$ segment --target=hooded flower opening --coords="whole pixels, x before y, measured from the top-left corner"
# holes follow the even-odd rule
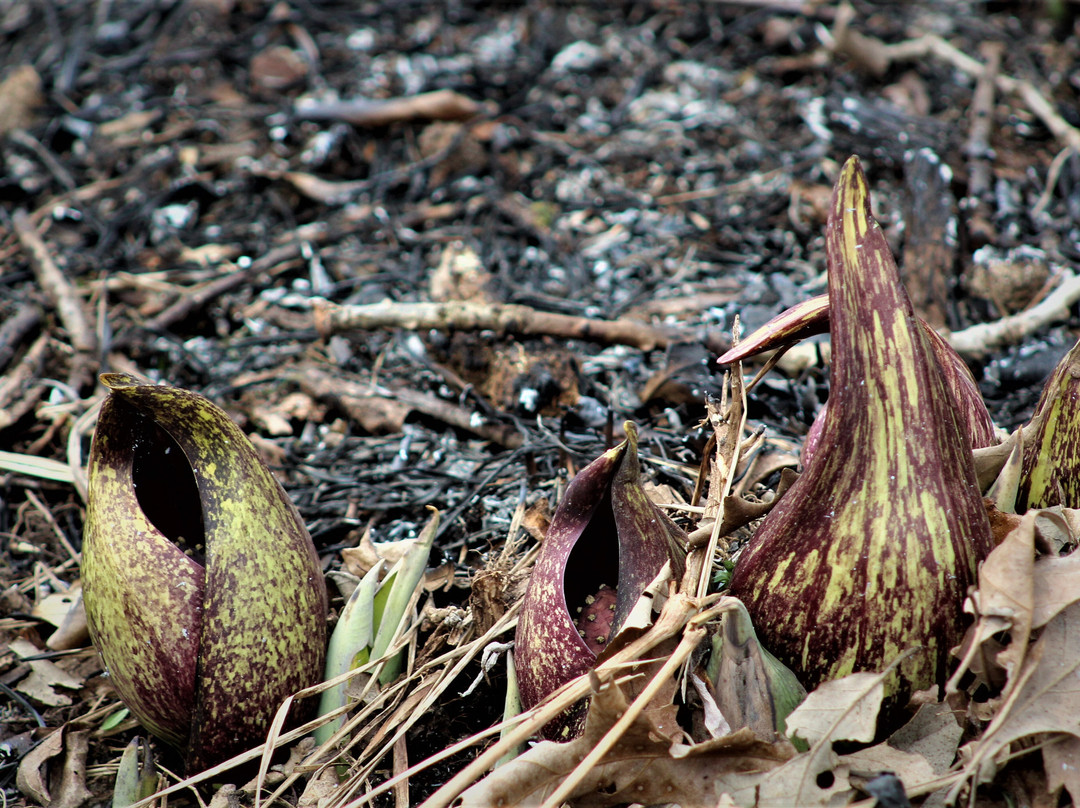
[[[117,407],[123,414],[124,422],[132,426],[132,483],[139,506],[152,525],[177,546],[194,562],[205,568],[205,534],[198,488],[190,463],[180,446],[165,430],[134,408],[122,402],[117,402]]]
[[[584,641],[594,653],[599,653],[603,648],[611,626],[613,614],[609,611],[605,614],[598,609],[600,592],[613,592],[619,580],[619,547],[616,523],[613,516],[610,491],[606,491],[583,533],[571,551],[566,564],[563,590],[567,612],[576,623]]]
[[[101,410],[89,458],[87,510],[83,550],[84,599],[89,630],[123,701],[146,728],[184,753],[187,771],[201,771],[259,742],[285,697],[317,682],[322,674],[326,626],[327,596],[317,554],[300,516],[242,431],[218,406],[190,391],[151,384],[124,374],[105,374],[101,381],[112,391]],[[294,709],[293,723],[303,717]]]
[[[529,582],[517,629],[515,659],[523,706],[531,708],[565,683],[588,672],[622,626],[638,598],[667,562],[681,576],[685,538],[681,531],[646,494],[641,477],[635,425],[626,422],[626,440],[582,469],[568,486],[556,510]],[[547,725],[543,732],[549,738],[563,741],[580,733],[584,718],[584,703],[580,703]]]

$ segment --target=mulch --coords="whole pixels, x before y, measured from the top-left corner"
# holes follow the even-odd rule
[[[955,332],[1030,309],[1080,263],[1080,31],[1072,4],[922,2],[906,4],[775,2],[472,3],[179,0],[0,4],[0,451],[67,464],[71,480],[0,467],[0,643],[29,640],[73,680],[21,691],[32,663],[8,648],[0,659],[0,782],[11,805],[26,800],[14,783],[20,757],[58,726],[87,728],[84,801],[107,801],[119,752],[136,731],[132,723],[100,729],[118,704],[89,641],[60,652],[45,645],[55,630],[41,604],[77,584],[84,503],[79,480],[103,392],[96,374],[121,370],[200,392],[228,410],[275,469],[302,514],[329,572],[366,532],[376,542],[416,536],[435,506],[443,515],[431,566],[441,571],[429,608],[468,607],[471,578],[498,556],[519,505],[554,499],[572,473],[619,439],[625,419],[638,423],[649,477],[689,501],[705,441],[705,398],[722,390],[722,369],[715,364],[738,317],[744,335],[793,303],[825,291],[823,223],[838,166],[855,153],[867,169],[876,207],[920,311],[935,325]],[[1080,321],[1074,304],[1066,316],[970,362],[998,425],[1010,430],[1029,417],[1046,375],[1074,342]],[[751,392],[748,418],[793,454],[828,392],[819,340]],[[505,678],[496,667],[467,699],[459,696],[482,672],[474,659],[432,715],[410,729],[408,757],[414,762],[499,720]],[[454,772],[455,757],[412,785],[414,804]]]

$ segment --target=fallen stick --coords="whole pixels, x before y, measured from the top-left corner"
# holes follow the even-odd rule
[[[1080,300],[1080,275],[1065,271],[1056,289],[1038,304],[1024,311],[989,323],[979,324],[953,333],[946,338],[962,356],[973,359],[983,359],[997,347],[1020,342],[1024,336],[1037,331],[1057,321],[1069,319],[1071,306]]]
[[[0,327],[0,373],[4,372],[16,355],[24,337],[37,327],[41,319],[41,312],[34,305],[22,302]]]
[[[672,327],[658,327],[633,319],[604,320],[540,311],[523,305],[464,302],[439,303],[383,301],[372,305],[342,305],[323,303],[317,305],[314,314],[315,328],[325,337],[348,331],[399,328],[414,330],[490,330],[500,334],[525,335],[541,335],[633,346],[645,351],[665,348],[675,343],[704,342],[706,338],[697,330]]]
[[[92,384],[99,364],[97,333],[85,312],[78,290],[56,263],[29,214],[24,209],[17,209],[11,217],[14,230],[23,249],[27,252],[31,266],[38,284],[49,298],[63,327],[67,332],[74,352],[69,366],[66,384],[76,392]]]
[[[381,99],[365,98],[331,101],[302,101],[295,104],[294,113],[299,118],[316,121],[344,121],[358,127],[381,127],[400,122],[422,120],[454,121],[465,120],[483,112],[486,106],[455,91],[443,89],[409,96]]]
[[[36,383],[40,378],[47,357],[50,338],[47,334],[42,334],[32,344],[18,362],[11,366],[0,378],[0,429],[6,429],[33,410],[45,393],[45,387]]]
[[[279,264],[295,259],[301,255],[301,245],[297,243],[289,243],[273,249],[244,268],[239,268],[183,295],[175,302],[144,324],[145,329],[152,332],[166,331],[173,325],[227,292],[249,282],[262,273],[270,270]],[[116,340],[117,345],[126,345],[129,339]]]
[[[962,205],[967,214],[967,227],[972,247],[993,242],[996,237],[993,212],[993,161],[995,156],[991,146],[991,139],[994,123],[993,111],[995,102],[996,80],[1000,71],[1004,45],[999,42],[983,42],[979,50],[985,61],[985,66],[978,78],[972,97],[969,134],[964,150],[968,165],[968,180],[967,193]]]
[[[992,191],[992,164],[993,154],[991,143],[996,82],[1000,70],[1004,45],[999,42],[985,42],[980,50],[986,61],[975,87],[969,114],[970,123],[969,134],[964,150],[969,165],[968,197],[978,199]]]
[[[73,348],[79,352],[96,352],[98,344],[96,334],[85,314],[77,291],[55,263],[29,215],[20,208],[12,214],[12,223],[21,244],[28,254],[36,279],[55,307],[60,320],[70,337]]]

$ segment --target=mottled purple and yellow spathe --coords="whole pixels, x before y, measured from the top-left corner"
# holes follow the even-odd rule
[[[647,587],[669,560],[678,578],[684,565],[685,535],[648,496],[642,484],[635,425],[626,422],[627,439],[586,466],[571,481],[557,507],[530,578],[522,606],[515,641],[515,663],[522,703],[528,710],[563,685],[587,672],[596,664],[597,655],[582,636],[569,611],[582,596],[596,592],[601,583],[615,588],[614,610],[611,620],[611,635],[616,634]],[[579,704],[545,726],[544,735],[553,740],[568,740],[581,732],[584,720],[584,706]]]
[[[1017,500],[1017,512],[1022,513],[1031,508],[1045,508],[1059,505],[1069,508],[1080,508],[1080,341],[1061,360],[1046,383],[1034,414],[1035,429],[1024,429],[1024,460]]]
[[[263,738],[281,702],[292,693],[321,681],[325,650],[327,595],[319,561],[305,526],[280,485],[242,432],[221,409],[194,392],[146,383],[125,374],[106,374],[101,379],[111,392],[102,407],[89,458],[87,514],[83,550],[84,599],[92,639],[102,655],[121,699],[148,730],[183,752],[189,772],[201,770],[255,745]],[[194,558],[177,545],[176,525],[157,525],[141,504],[151,492],[136,490],[137,484],[147,488],[198,537],[186,537],[200,545]],[[156,440],[170,442],[156,460],[150,456],[136,479],[136,452]],[[173,476],[179,461],[198,489],[189,501],[181,497],[184,481]],[[174,447],[184,455],[181,461],[167,454]]]
[[[856,157],[846,162],[835,187],[827,227],[827,254],[832,364],[830,396],[819,442],[802,475],[766,517],[736,563],[729,591],[745,603],[763,643],[809,687],[858,671],[880,671],[909,649],[921,649],[903,662],[887,686],[888,696],[944,681],[950,648],[960,643],[963,632],[962,604],[968,587],[976,582],[977,563],[992,549],[990,527],[976,481],[969,434],[925,330],[919,325],[882,231],[872,217],[866,179]]]

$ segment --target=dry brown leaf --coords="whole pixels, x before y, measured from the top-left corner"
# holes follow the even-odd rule
[[[729,535],[739,528],[747,525],[751,522],[764,516],[772,509],[784,494],[798,478],[797,472],[790,468],[782,468],[781,476],[773,498],[767,502],[754,502],[745,499],[739,495],[730,495],[724,498],[723,509],[723,521],[719,530],[721,536]]]
[[[857,673],[822,684],[787,718],[788,734],[810,740],[813,745],[809,751],[799,755],[763,776],[730,775],[722,778],[721,785],[737,804],[752,806],[822,806],[846,803],[851,791],[848,775],[849,766],[833,752],[833,742],[847,740],[869,742],[875,735],[878,714],[884,694],[886,673]],[[899,759],[890,752],[880,752],[878,756]],[[911,765],[911,758],[904,757],[905,764]]]
[[[1072,735],[1062,735],[1042,748],[1044,768],[1047,780],[1047,790],[1052,794],[1056,794],[1063,786],[1068,792],[1075,806],[1080,801],[1080,766],[1076,765],[1080,757],[1080,737]]]
[[[1033,580],[1033,589],[1036,594],[1033,609],[1031,628],[1037,629],[1043,626],[1062,610],[1080,599],[1080,549],[1064,557],[1044,556],[1037,559],[1032,570]]]
[[[1075,550],[1064,557],[1053,554],[1039,556],[1031,573],[1034,578],[1035,601],[1031,617],[1031,629],[1040,629],[1060,611],[1070,604],[1080,600],[1080,550]],[[1070,544],[1075,544],[1078,531],[1077,524],[1080,511],[1067,508],[1046,508],[1035,512],[1035,526],[1037,538],[1049,543],[1052,553]]]
[[[49,736],[22,759],[16,777],[16,783],[20,792],[29,799],[52,808],[78,808],[93,796],[85,784],[85,767],[88,750],[89,730],[72,731],[64,727]],[[50,761],[63,755],[63,764],[59,770],[50,769]]]
[[[4,109],[4,115],[0,119],[0,135],[17,129],[32,127],[36,117],[35,112],[42,102],[42,79],[33,66],[26,64],[13,69],[0,82],[0,109]]]
[[[63,767],[54,799],[48,808],[77,808],[87,801],[93,796],[86,785],[86,761],[89,749],[89,740],[90,730],[69,731],[65,731],[65,754]]]
[[[42,805],[48,805],[51,800],[47,779],[47,761],[63,752],[63,730],[60,729],[49,735],[23,757],[19,764],[16,779],[17,788],[28,799]]]
[[[260,51],[253,56],[249,64],[250,79],[254,88],[264,92],[268,95],[272,95],[300,84],[307,76],[311,65],[299,52],[285,45],[273,45]]]
[[[40,703],[50,706],[67,706],[72,704],[72,697],[56,690],[57,687],[73,690],[79,689],[84,683],[82,679],[72,675],[51,661],[43,659],[30,659],[27,663],[31,670],[30,674],[20,681],[15,689]],[[34,644],[25,639],[19,638],[10,642],[8,649],[21,659],[38,655],[41,651]]]
[[[711,738],[718,738],[731,734],[732,730],[722,713],[704,680],[696,674],[691,674],[690,681],[701,701],[703,714],[703,725]]]
[[[1037,412],[1026,426],[1011,433],[1005,440],[998,444],[974,449],[973,452],[978,482],[981,490],[986,491],[994,484],[1004,468],[1017,445],[1023,442],[1025,433],[1038,429],[1043,416]]]
[[[850,740],[864,743],[872,741],[876,732],[878,714],[884,694],[883,677],[878,673],[860,672],[835,680],[825,682],[808,695],[801,705],[787,717],[788,736],[796,735],[815,745],[825,740],[832,741]]]
[[[551,520],[551,511],[548,500],[544,498],[536,501],[527,508],[522,519],[522,528],[533,538],[538,542],[544,542]]]
[[[350,417],[357,421],[363,429],[372,434],[395,434],[401,432],[404,422],[412,410],[411,406],[398,400],[382,396],[355,397],[342,394],[340,401],[342,407]]]
[[[755,485],[763,483],[773,474],[778,471],[784,471],[793,475],[799,464],[799,458],[797,454],[787,450],[768,449],[754,455],[746,471],[740,478],[733,492],[736,497],[754,489]],[[776,496],[777,500],[781,494],[778,490]]]
[[[893,772],[907,787],[931,781],[937,776],[929,761],[919,754],[898,749],[887,743],[879,744],[839,757],[840,765],[848,771],[875,772]]]
[[[270,406],[252,405],[248,413],[255,425],[266,434],[275,437],[291,436],[294,431],[289,418],[281,413],[276,407]]]
[[[729,401],[727,386],[721,400],[710,398],[706,400],[707,418],[712,430],[712,444],[715,453],[708,459],[711,469],[708,480],[709,485],[705,507],[705,519],[721,517],[724,512],[724,499],[730,491],[744,427],[744,413],[741,375],[731,374],[730,379],[732,393]]]
[[[956,682],[964,671],[969,670],[995,689],[1001,689],[1014,679],[1013,672],[1020,670],[1031,632],[1044,626],[1064,609],[1080,599],[1080,550],[1062,558],[1056,555],[1035,556],[1036,543],[1040,542],[1057,547],[1054,535],[1068,542],[1074,534],[1076,512],[1056,508],[1028,512],[981,566],[979,589],[971,595],[970,603],[979,621],[968,631],[963,647],[963,663],[951,681]],[[1004,648],[996,637],[1007,632],[1011,641]]]
[[[1066,508],[1059,505],[1041,509],[1036,519],[1036,528],[1039,537],[1047,546],[1044,551],[1050,554],[1060,554],[1065,548],[1075,548],[1080,542],[1080,510],[1072,508]]]
[[[641,715],[617,743],[603,763],[595,767],[568,800],[576,808],[596,808],[630,803],[651,804],[676,803],[687,806],[716,805],[718,781],[724,776],[739,773],[749,775],[771,770],[790,755],[790,745],[765,743],[746,730],[715,740],[690,746],[662,741],[649,719]],[[602,688],[594,697],[584,732],[580,738],[567,743],[542,742],[463,793],[458,808],[486,808],[493,805],[539,806],[600,740],[629,706],[621,688],[612,684]]]
[[[889,745],[903,751],[918,754],[928,762],[935,775],[942,775],[948,771],[956,757],[956,753],[963,731],[951,707],[945,703],[928,703],[921,706],[914,717],[889,738]]]
[[[981,782],[987,774],[994,771],[1001,755],[1008,752],[1015,741],[1045,733],[1056,734],[1061,733],[1080,737],[1080,602],[1074,602],[1054,616],[1046,625],[1040,637],[1030,649],[1008,697],[981,737],[965,747],[967,762],[964,768],[968,781]],[[950,798],[954,798],[963,786],[961,782],[951,791]]]
[[[452,178],[477,175],[488,164],[488,154],[482,142],[482,126],[471,126],[455,121],[434,121],[423,128],[417,141],[418,152],[427,163],[435,162],[430,171],[427,186],[429,190],[437,188]]]
[[[1035,512],[1030,512],[1023,517],[1019,526],[1007,535],[1003,542],[991,552],[979,569],[979,589],[970,597],[979,620],[973,629],[976,640],[981,646],[998,634],[1008,632],[1012,641],[991,660],[1001,671],[973,666],[973,670],[994,686],[1001,686],[1001,674],[1007,682],[1022,663],[1031,629],[1035,598],[1032,577],[1034,561]],[[989,665],[991,658],[985,652],[982,660]]]
[[[472,248],[460,241],[454,241],[447,245],[440,256],[438,265],[429,278],[429,297],[434,301],[468,300],[478,302],[494,302],[487,288],[492,280],[492,275],[484,266],[482,260]]]
[[[387,570],[416,547],[418,539],[407,539],[385,542],[371,542],[369,533],[365,531],[358,546],[353,548],[344,548],[341,553],[343,561],[348,572],[359,577],[363,576],[373,567],[381,561],[387,562]]]
[[[847,768],[841,765],[830,744],[825,744],[797,756],[781,766],[766,773],[749,776],[740,773],[721,777],[719,794],[726,794],[738,805],[748,808],[778,808],[790,806],[805,808],[848,804],[853,793],[849,782]]]
[[[331,766],[327,766],[309,779],[297,803],[297,808],[316,808],[331,801],[334,795],[340,788],[340,784],[338,774],[335,768]]]
[[[65,592],[56,592],[44,598],[35,605],[32,614],[52,624],[57,629],[47,638],[46,647],[53,651],[67,650],[82,647],[88,644],[89,638],[81,591],[81,582],[76,582]]]

